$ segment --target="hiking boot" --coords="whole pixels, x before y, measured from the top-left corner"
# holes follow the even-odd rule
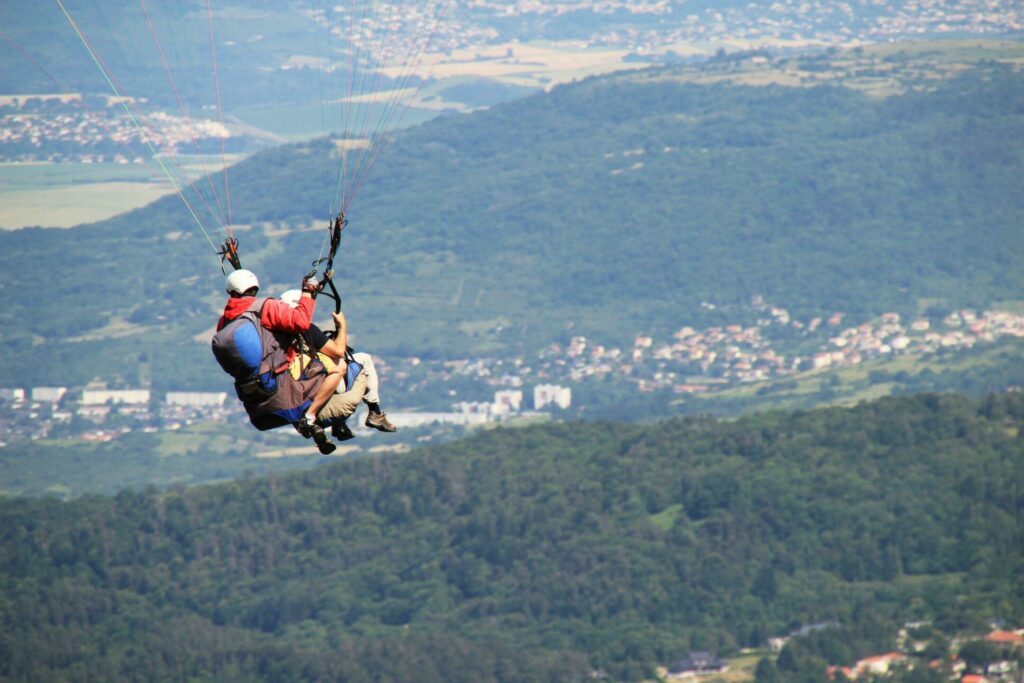
[[[354,434],[344,420],[338,419],[331,424],[331,434],[337,441],[346,441],[354,438]]]
[[[337,446],[329,440],[326,434],[321,426],[303,419],[294,423],[295,428],[303,437],[313,439],[320,453],[326,455],[333,453]]]
[[[386,415],[383,413],[376,413],[370,412],[367,417],[365,422],[365,426],[384,432],[393,432],[398,431],[396,427],[388,421]]]
[[[332,453],[336,450],[336,445],[328,439],[328,438],[321,428],[318,433],[314,433],[313,439],[320,453],[324,455],[328,455]]]

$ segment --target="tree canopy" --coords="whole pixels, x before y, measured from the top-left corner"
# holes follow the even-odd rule
[[[10,680],[59,678],[181,680],[319,679],[397,681],[414,674],[418,680],[577,680],[599,667],[621,680],[638,680],[692,648],[725,654],[815,621],[834,618],[854,633],[880,633],[905,619],[931,619],[943,632],[954,633],[994,616],[1024,622],[1024,533],[1018,519],[1024,478],[1024,399],[1007,393],[972,402],[955,396],[925,395],[809,412],[763,414],[730,422],[694,417],[651,425],[571,424],[493,431],[446,446],[331,465],[306,472],[165,492],[153,490],[71,501],[0,499],[0,654],[0,676]],[[869,654],[867,636],[813,649],[814,656],[836,663]]]

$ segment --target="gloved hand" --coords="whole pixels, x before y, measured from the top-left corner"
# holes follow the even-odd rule
[[[319,283],[315,277],[310,277],[303,282],[302,287],[302,291],[310,294],[314,299],[323,288],[323,283]]]

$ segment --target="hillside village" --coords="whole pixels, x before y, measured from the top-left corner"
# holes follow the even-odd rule
[[[446,425],[471,426],[586,406],[573,401],[573,386],[581,382],[621,381],[640,392],[670,391],[676,394],[710,394],[729,387],[858,365],[875,359],[905,356],[922,357],[943,352],[966,350],[1007,337],[1024,337],[1024,315],[1003,311],[956,310],[933,323],[925,317],[906,322],[896,313],[886,313],[871,321],[847,326],[842,313],[799,322],[784,309],[756,297],[751,304],[758,317],[755,324],[734,324],[698,329],[684,325],[666,339],[638,333],[629,348],[606,346],[576,335],[566,345],[552,344],[528,358],[427,360],[414,357],[376,360],[390,402],[389,417],[399,427],[432,429]],[[169,391],[160,396],[146,387],[110,387],[102,377],[84,387],[0,387],[0,444],[20,439],[63,438],[108,441],[133,431],[172,431],[203,421],[245,424],[243,409],[227,392]],[[424,394],[434,397],[432,403],[413,408]]]
[[[909,622],[897,633],[896,650],[866,657],[848,666],[830,666],[825,673],[831,681],[880,681],[924,666],[948,680],[963,683],[1018,683],[1024,680],[1024,670],[1021,665],[1024,660],[1024,629],[1008,630],[1000,624],[994,624],[987,634],[959,635],[948,640],[948,648],[943,652],[944,638],[932,629],[930,622]]]
[[[467,377],[490,387],[518,387],[532,380],[570,384],[590,379],[599,381],[611,377],[632,384],[641,393],[668,389],[678,394],[699,394],[730,386],[795,375],[803,372],[855,366],[873,359],[903,356],[926,356],[940,352],[969,349],[1007,337],[1024,337],[1024,315],[1003,311],[958,310],[934,324],[925,317],[906,322],[896,312],[885,313],[877,319],[852,326],[844,326],[844,313],[802,321],[792,319],[788,311],[755,298],[751,306],[759,314],[755,325],[734,324],[697,329],[690,326],[679,327],[667,340],[639,333],[630,347],[620,348],[597,343],[582,336],[573,337],[568,344],[552,344],[540,350],[534,358],[490,359],[427,362],[416,358],[397,359],[392,370],[392,380],[407,383],[410,390]]]
[[[153,433],[163,431],[175,431],[203,422],[246,425],[248,421],[241,404],[225,392],[168,391],[162,396],[146,388],[111,389],[100,379],[83,388],[65,387],[0,388],[0,448],[17,440],[70,439],[94,442],[108,442],[133,432]],[[532,404],[527,404],[522,390],[495,391],[492,401],[464,401],[453,403],[449,412],[389,411],[389,420],[399,428],[432,428],[449,425],[468,427],[523,416],[544,416],[540,411],[570,408],[572,400],[571,388],[542,384],[533,387]]]
[[[445,50],[461,50],[517,39],[517,26],[549,22],[560,17],[577,17],[586,30],[551,31],[554,40],[570,40],[583,48],[613,48],[648,53],[688,44],[741,43],[797,47],[808,44],[842,45],[854,42],[887,42],[926,35],[958,34],[991,35],[1024,29],[1024,10],[1019,4],[976,0],[964,0],[954,3],[936,1],[884,0],[873,3],[870,10],[851,2],[749,3],[693,7],[668,0],[633,2],[618,0],[542,2],[538,0],[482,0],[473,3],[473,15],[456,10],[444,15],[440,32]],[[361,34],[369,36],[380,29],[372,17],[363,17]],[[411,33],[424,19],[414,14],[405,20]],[[335,7],[336,14],[344,12],[344,7]],[[341,19],[332,16],[332,24]]]
[[[219,153],[222,139],[234,151],[252,146],[251,137],[234,134],[227,126],[210,119],[190,119],[161,112],[141,113],[138,102],[129,104],[141,126],[136,126],[129,114],[111,98],[54,95],[14,97],[0,109],[0,162],[58,162],[144,164],[151,160],[154,150],[163,154]]]
[[[829,681],[868,681],[876,683],[897,678],[916,669],[925,668],[947,681],[958,683],[1021,683],[1024,679],[1024,629],[1009,629],[1000,623],[992,623],[988,632],[959,634],[948,639],[927,621],[906,622],[895,635],[893,650],[864,657],[848,665],[832,665],[824,672]],[[658,668],[659,679],[672,683],[706,680],[722,680],[717,677],[733,670],[731,661],[706,652],[690,652],[687,656]],[[784,680],[787,663],[783,651],[792,639],[823,631],[842,628],[839,622],[832,620],[802,626],[787,635],[769,638],[766,647],[767,651],[778,658],[775,664]],[[737,675],[732,680],[750,680]],[[752,651],[746,651],[740,655],[746,658]]]

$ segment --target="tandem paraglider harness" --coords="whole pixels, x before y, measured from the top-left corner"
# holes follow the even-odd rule
[[[251,309],[220,331],[214,340],[214,353],[223,368],[236,379],[236,393],[243,402],[261,402],[273,396],[277,388],[276,376],[289,368],[277,339],[258,324],[262,299]],[[333,300],[335,313],[341,312],[341,298],[334,281],[333,263],[339,247],[341,234],[348,223],[344,213],[339,213],[329,224],[329,247],[326,255],[314,260],[311,269],[303,279],[303,283],[316,279],[319,284],[312,295],[322,294]],[[237,271],[241,266],[237,238],[229,237],[221,245],[218,251],[222,272],[226,272],[227,264]],[[345,386],[350,389],[363,366],[354,359],[352,347],[346,346],[344,359],[347,364]],[[336,338],[338,330],[336,328],[324,333],[331,339]]]

